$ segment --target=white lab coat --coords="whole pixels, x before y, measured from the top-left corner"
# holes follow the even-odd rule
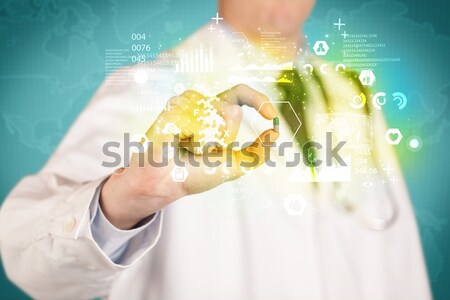
[[[365,191],[358,176],[338,190],[333,183],[315,184],[290,180],[292,170],[283,166],[272,168],[263,166],[238,180],[224,184],[208,192],[182,198],[165,208],[150,227],[132,240],[120,265],[113,263],[92,238],[89,209],[96,188],[113,170],[101,166],[101,162],[108,159],[102,154],[102,145],[110,140],[123,141],[123,132],[145,132],[166,101],[175,94],[172,87],[181,82],[186,88],[215,93],[231,87],[228,71],[232,66],[254,59],[254,50],[227,42],[231,30],[221,26],[211,33],[205,26],[175,49],[173,53],[183,53],[202,42],[205,48],[213,45],[214,73],[175,73],[163,65],[135,66],[123,72],[129,80],[125,85],[103,84],[73,125],[44,168],[37,174],[24,177],[9,195],[1,210],[0,225],[1,254],[8,278],[33,297],[43,299],[75,299],[106,296],[110,299],[156,299],[160,300],[243,299],[431,299],[428,281],[415,220],[406,187],[392,149],[384,141],[385,123],[380,113],[373,116],[377,155],[396,169],[399,180],[396,184],[384,178],[374,178],[374,187]],[[346,213],[336,204],[343,193],[352,204],[375,197],[388,198],[396,205],[398,214],[394,224],[380,232],[364,226],[363,212]],[[322,78],[336,103],[343,103],[348,110],[348,101],[356,92],[350,88],[341,88],[342,76],[330,72]],[[259,131],[271,125],[258,120],[254,122],[255,112],[246,110],[238,140],[251,141],[257,136],[251,124]],[[309,205],[301,215],[289,215],[283,204],[284,198],[292,194],[301,194]],[[255,88],[277,101],[271,85],[249,83]],[[144,70],[149,77],[147,84],[134,83],[133,77],[137,69]],[[281,141],[290,139],[289,130],[281,119]],[[275,157],[276,162],[283,162],[283,157]],[[316,91],[316,97],[320,103],[320,94]]]

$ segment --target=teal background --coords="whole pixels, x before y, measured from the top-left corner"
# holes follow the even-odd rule
[[[151,42],[153,49],[164,49],[172,46],[209,20],[216,12],[216,3],[212,0],[115,1],[111,0],[54,0],[6,1],[0,2],[0,52],[1,56],[0,79],[0,123],[1,147],[0,200],[4,198],[21,177],[39,170],[104,78],[104,49],[129,47],[131,32],[145,32],[152,35]],[[376,32],[388,45],[384,51],[386,56],[402,57],[401,63],[383,65],[383,74],[376,77],[388,91],[400,90],[406,92],[409,102],[404,111],[387,110],[388,124],[401,128],[404,136],[417,135],[423,139],[423,149],[414,153],[407,150],[404,142],[397,148],[410,191],[419,226],[430,279],[435,299],[450,299],[450,267],[449,184],[450,172],[447,154],[449,142],[445,137],[450,126],[448,105],[450,89],[449,64],[450,33],[449,8],[447,2],[437,0],[421,1],[401,0],[397,1],[319,0],[305,27],[305,33],[312,39],[336,32],[331,24],[340,17],[348,24],[346,28],[349,32]],[[29,298],[10,283],[0,267],[0,299],[26,299]]]

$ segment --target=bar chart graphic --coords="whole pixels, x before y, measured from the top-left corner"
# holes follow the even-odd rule
[[[202,43],[198,48],[194,48],[184,52],[180,53],[179,58],[179,62],[175,66],[175,72],[186,73],[193,72],[204,73],[213,72],[214,69],[213,64],[214,64],[212,47],[205,48]]]

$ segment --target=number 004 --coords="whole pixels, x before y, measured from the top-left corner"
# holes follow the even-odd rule
[[[145,40],[146,38],[146,37],[145,33],[132,33],[131,35],[131,39],[134,40]]]

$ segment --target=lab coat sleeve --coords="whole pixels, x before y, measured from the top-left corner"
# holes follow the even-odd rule
[[[93,238],[97,244],[101,249],[111,260],[117,264],[125,265],[130,263],[133,261],[133,257],[137,256],[150,246],[154,239],[147,240],[145,237],[149,235],[142,232],[147,231],[153,232],[158,230],[160,217],[159,219],[159,212],[141,221],[138,227],[128,230],[121,230],[111,224],[104,214],[99,204],[99,197],[102,186],[101,184],[96,190],[93,200],[90,206],[91,224],[91,230]],[[138,248],[133,251],[127,251],[131,246],[129,245],[138,245]]]
[[[8,277],[18,286],[34,298],[43,299],[85,299],[107,295],[115,278],[121,271],[138,262],[143,255],[151,250],[157,242],[161,232],[162,214],[157,215],[147,229],[138,233],[131,239],[120,260],[120,264],[113,261],[101,248],[92,236],[90,209],[96,190],[106,177],[115,170],[100,166],[105,157],[101,148],[107,141],[122,141],[124,132],[145,131],[151,123],[151,115],[141,116],[131,109],[140,96],[136,87],[131,85],[121,86],[110,86],[104,84],[76,120],[42,170],[37,174],[23,178],[11,192],[3,204],[0,214],[0,249],[4,268]],[[135,119],[143,120],[137,125],[130,126]]]
[[[135,263],[156,244],[160,234],[162,215],[158,214],[152,221],[148,230],[141,231],[130,241],[123,254],[120,264],[115,264],[94,240],[90,228],[90,205],[96,190],[104,178],[83,184],[76,184],[70,187],[58,185],[58,179],[50,175],[25,177],[12,192],[1,210],[0,223],[0,241],[2,260],[8,277],[32,297],[40,299],[84,299],[107,295],[114,277],[122,270]]]

